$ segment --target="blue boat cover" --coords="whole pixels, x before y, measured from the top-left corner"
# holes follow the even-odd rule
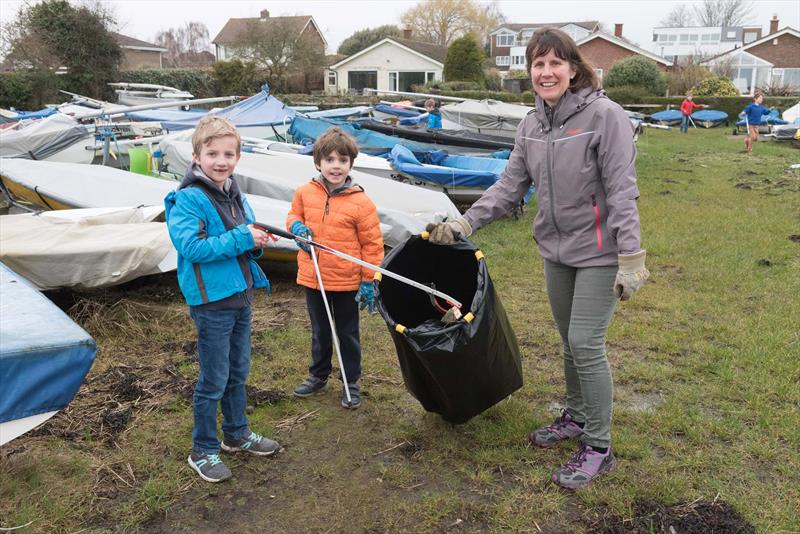
[[[19,120],[32,119],[44,118],[52,115],[58,112],[58,109],[55,107],[49,107],[36,111],[14,111],[16,115],[15,119]]]
[[[678,110],[665,110],[651,114],[651,120],[659,122],[680,121],[682,118],[682,113]]]
[[[81,385],[95,358],[97,348],[94,340],[55,305],[24,279],[0,263],[0,290],[3,296],[0,300],[0,396],[0,423],[61,409],[68,405]]]
[[[171,121],[196,121],[203,116],[208,113],[208,110],[191,109],[187,111],[182,110],[160,109],[146,110],[136,112],[132,112],[126,113],[126,116],[133,121],[156,121],[160,122]]]
[[[411,126],[416,125],[423,121],[427,122],[429,116],[428,113],[424,113],[411,117],[407,117],[400,119],[399,124],[405,126]]]
[[[692,113],[691,116],[694,120],[702,121],[717,122],[723,122],[727,120],[728,116],[727,112],[716,110],[699,110],[699,111]]]
[[[259,93],[247,99],[222,109],[208,114],[227,118],[237,127],[267,126],[287,123],[292,121],[296,114],[295,110],[291,109],[282,102],[269,94],[269,86],[265,84]],[[170,131],[178,131],[193,128],[203,115],[199,115],[195,117],[188,117],[178,120],[172,120],[162,121],[162,127]]]
[[[499,159],[488,157],[478,157],[458,155],[448,155],[443,151],[430,152],[425,159],[431,164],[424,164],[408,149],[400,145],[395,145],[388,157],[390,163],[397,171],[421,180],[429,181],[450,187],[470,187],[487,189],[499,180],[508,163],[508,159]],[[526,203],[534,191],[533,185],[524,198]]]
[[[391,105],[385,104],[378,104],[373,107],[377,111],[397,116],[398,117],[414,117],[420,115],[420,111],[416,110],[397,107]]]

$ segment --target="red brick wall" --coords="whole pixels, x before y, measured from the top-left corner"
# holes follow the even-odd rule
[[[791,35],[785,34],[775,38],[777,41],[777,45],[773,44],[773,39],[769,39],[764,43],[748,49],[747,52],[772,63],[778,68],[800,68],[800,38]]]
[[[604,39],[596,38],[580,46],[580,50],[587,62],[595,68],[599,68],[603,69],[603,75],[606,76],[610,68],[617,62],[623,59],[636,55],[636,53]],[[666,66],[660,63],[657,63],[658,68],[663,71],[667,70]]]
[[[496,43],[497,35],[491,35],[491,55],[493,67],[498,69],[500,71],[508,71],[510,66],[500,66],[496,65],[496,60],[494,59],[498,56],[510,56],[510,47],[498,47]]]

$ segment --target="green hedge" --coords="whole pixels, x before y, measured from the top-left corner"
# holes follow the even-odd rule
[[[0,77],[0,107],[7,108],[15,108],[21,110],[39,110],[48,104],[59,103],[69,100],[68,96],[58,92],[59,89],[67,89],[61,86],[64,82],[63,77],[47,72],[25,72],[21,73],[13,72],[1,72]]]

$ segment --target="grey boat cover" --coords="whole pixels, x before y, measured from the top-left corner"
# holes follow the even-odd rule
[[[142,276],[175,270],[177,262],[177,254],[171,243],[165,223],[153,221],[165,210],[149,208],[128,208],[101,210],[66,210],[33,214],[25,214],[0,216],[0,260],[41,290],[47,290],[66,287],[83,289],[104,287],[123,283]]]
[[[442,221],[446,217],[459,216],[459,211],[448,197],[443,193],[353,170],[350,174],[354,182],[362,186],[377,208],[385,244],[392,247],[423,231],[428,223]],[[249,194],[259,195],[291,203],[296,188],[318,175],[312,158],[300,158],[295,155],[273,152],[267,154],[242,153],[234,175],[241,189]],[[161,141],[160,148],[169,171],[178,174],[183,174],[191,161],[192,146],[189,142],[170,136]],[[282,219],[276,226],[283,228],[286,222]]]
[[[443,121],[443,128],[455,129],[459,128],[481,133],[504,136],[513,138],[520,122],[533,108],[526,106],[506,103],[494,100],[482,100],[480,101],[466,101],[454,104],[449,104],[440,108]]]
[[[37,190],[41,196],[52,198],[73,208],[148,206],[163,206],[164,197],[178,186],[176,182],[137,174],[104,166],[44,161],[36,161],[1,158],[0,163],[0,175],[30,190]],[[259,221],[275,225],[283,225],[290,207],[288,202],[248,194],[247,198]],[[289,251],[299,250],[293,240],[279,240],[269,244],[268,248]]]
[[[45,159],[79,141],[92,139],[92,145],[94,135],[88,128],[71,117],[58,113],[28,124],[19,129],[0,131],[0,157],[19,158],[38,160]]]

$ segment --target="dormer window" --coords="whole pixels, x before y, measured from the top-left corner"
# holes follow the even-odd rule
[[[512,33],[505,32],[497,34],[496,38],[497,46],[500,47],[507,47],[514,46],[516,35]]]

